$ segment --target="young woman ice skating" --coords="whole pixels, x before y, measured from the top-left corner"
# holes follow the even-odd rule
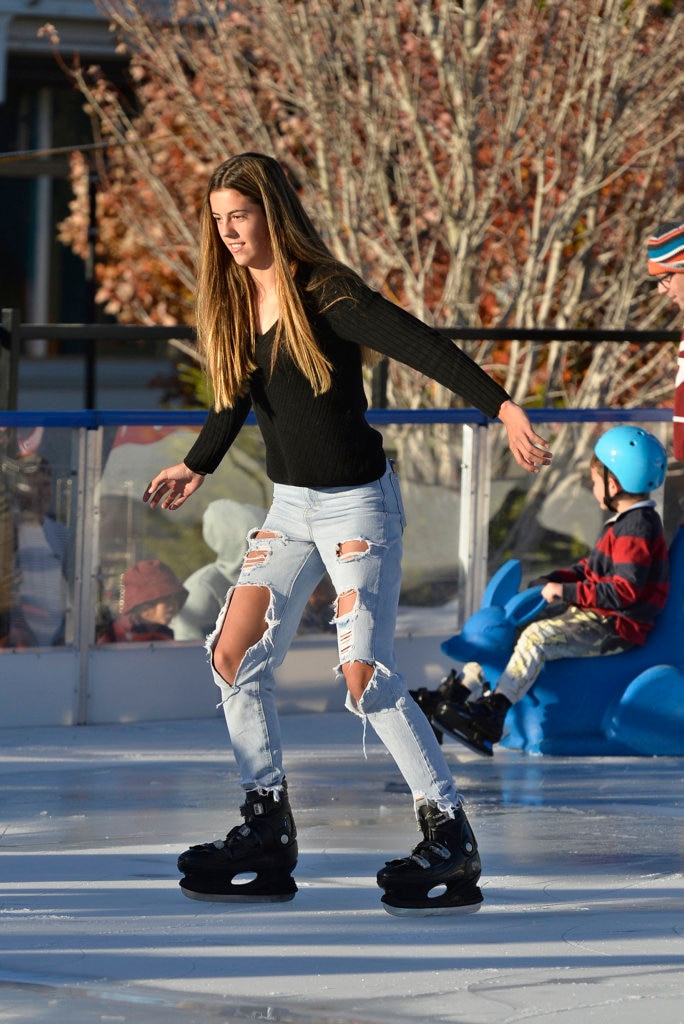
[[[353,271],[335,260],[314,228],[279,163],[266,155],[247,153],[225,160],[211,176],[201,209],[197,304],[198,342],[214,387],[215,404],[184,463],[162,470],[149,484],[143,500],[169,510],[180,508],[224,458],[252,407],[265,443],[267,472],[273,484],[273,501],[264,524],[251,534],[243,568],[207,643],[245,796],[241,812],[245,820],[221,840],[193,846],[180,855],[181,887],[188,897],[207,900],[289,900],[295,895],[296,832],[286,785],[273,674],[285,657],[310,594],[327,569],[334,586],[339,668],[347,687],[346,708],[371,725],[392,756],[411,791],[422,838],[409,856],[388,862],[376,875],[385,908],[392,914],[442,914],[477,910],[482,900],[478,846],[450,772],[427,719],[411,697],[395,663],[394,635],[400,585],[404,516],[397,474],[385,455],[381,435],[367,424],[362,368],[370,350],[400,360],[445,385],[506,427],[511,452],[521,466],[534,473],[551,460],[546,441],[534,432],[523,409],[455,345],[365,285]],[[246,871],[256,876],[245,885],[233,881]],[[436,886],[445,887],[439,896],[429,895]]]

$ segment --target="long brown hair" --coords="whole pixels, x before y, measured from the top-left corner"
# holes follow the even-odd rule
[[[217,411],[231,406],[246,389],[249,377],[256,367],[253,358],[257,323],[255,286],[249,271],[237,264],[220,238],[210,205],[210,193],[224,189],[234,189],[260,206],[265,214],[273,253],[279,314],[272,356],[272,369],[282,345],[303,375],[307,377],[315,394],[321,394],[330,388],[332,367],[315,340],[295,278],[297,268],[306,263],[316,268],[307,287],[312,291],[320,290],[331,277],[351,279],[357,275],[333,257],[313,225],[279,163],[273,158],[257,153],[245,153],[230,158],[217,167],[209,181],[201,207],[197,281],[196,318],[199,351],[205,356],[207,372],[214,387],[214,406]]]

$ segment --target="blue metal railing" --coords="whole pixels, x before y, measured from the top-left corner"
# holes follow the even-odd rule
[[[205,410],[91,410],[69,411],[0,411],[0,427],[18,428],[30,426],[57,427],[95,430],[105,426],[134,425],[175,426],[202,426],[207,414]],[[672,419],[672,408],[633,408],[565,409],[549,408],[525,409],[531,421],[561,423],[600,422],[666,422]],[[400,423],[432,424],[441,423],[486,425],[491,422],[485,414],[475,409],[370,409],[367,413],[368,422],[381,425]],[[256,425],[254,414],[250,412],[245,425]]]

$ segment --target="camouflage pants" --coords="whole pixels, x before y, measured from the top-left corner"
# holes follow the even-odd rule
[[[561,614],[536,620],[525,627],[518,637],[515,648],[495,689],[514,703],[520,700],[530,689],[546,661],[568,658],[592,657],[619,653],[633,646],[632,642],[624,640],[614,632],[614,618],[569,605]]]

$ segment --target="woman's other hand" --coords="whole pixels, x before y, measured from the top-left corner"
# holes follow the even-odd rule
[[[204,476],[189,469],[183,462],[163,470],[150,482],[143,495],[143,501],[148,503],[152,509],[160,505],[162,509],[176,510],[203,484]]]
[[[548,442],[534,431],[528,417],[523,408],[511,400],[507,400],[500,407],[498,416],[506,428],[508,439],[509,447],[518,465],[530,472],[537,473],[541,468],[550,464],[552,457]]]

